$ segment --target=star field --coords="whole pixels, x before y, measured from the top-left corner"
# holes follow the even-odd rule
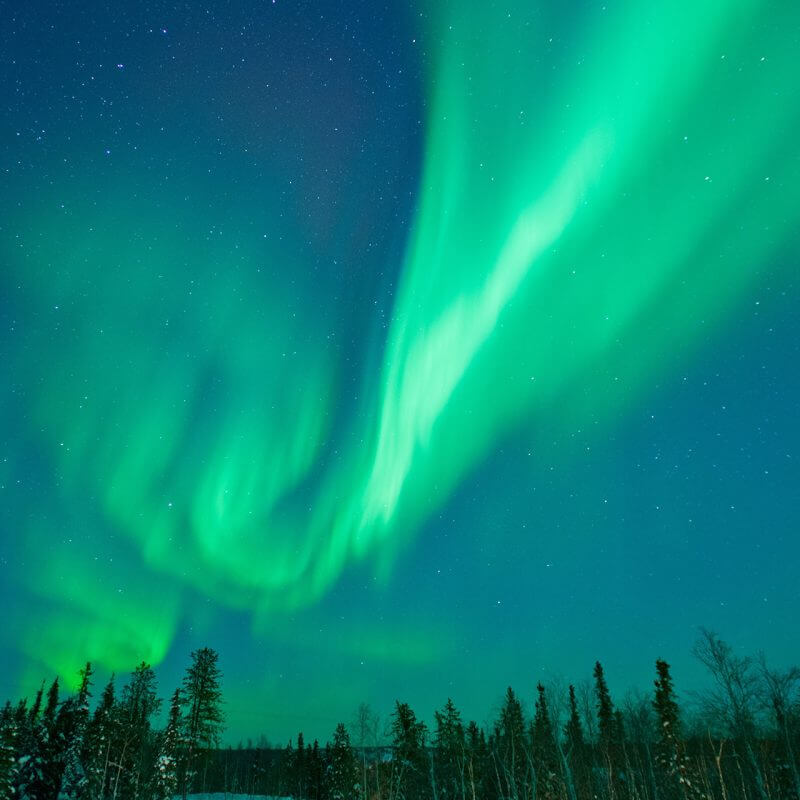
[[[797,258],[800,252],[797,51],[798,10],[791,4],[737,3],[418,3],[377,8],[372,3],[102,4],[31,2],[11,10],[0,34],[2,115],[0,138],[0,570],[2,694],[26,692],[54,673],[73,683],[87,658],[103,673],[127,671],[143,659],[157,666],[166,697],[193,649],[207,644],[221,653],[230,740],[251,736],[324,738],[364,700],[383,713],[398,696],[426,714],[451,695],[468,717],[484,720],[509,683],[530,700],[537,680],[559,675],[577,683],[602,659],[613,690],[649,685],[654,659],[668,658],[681,687],[703,680],[688,652],[700,624],[750,653],[762,648],[776,664],[796,659],[799,404]]]

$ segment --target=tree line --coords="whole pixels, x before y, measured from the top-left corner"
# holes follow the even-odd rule
[[[32,702],[6,703],[0,721],[0,797],[39,800],[166,800],[196,792],[226,792],[319,800],[702,800],[800,800],[800,778],[796,754],[800,748],[800,669],[771,670],[764,660],[740,656],[714,633],[703,629],[693,651],[709,672],[711,688],[688,703],[679,702],[668,662],[656,660],[653,691],[613,701],[601,662],[595,664],[591,679],[579,685],[537,684],[532,714],[526,715],[521,698],[508,687],[493,723],[483,726],[465,721],[450,698],[434,715],[430,729],[405,702],[397,702],[384,730],[368,705],[362,703],[350,725],[338,724],[329,743],[306,743],[302,733],[280,750],[262,740],[257,746],[218,747],[223,723],[221,681],[217,653],[207,648],[195,652],[181,686],[173,693],[164,730],[155,730],[152,722],[160,707],[153,670],[146,664],[138,665],[118,697],[112,677],[90,714],[90,664],[82,672],[78,694],[60,700],[57,678],[45,694],[43,686]]]
[[[218,654],[207,647],[193,652],[181,686],[172,695],[166,726],[161,732],[153,729],[153,718],[159,713],[162,701],[157,696],[155,673],[150,665],[141,662],[117,697],[114,675],[105,686],[92,714],[90,710],[91,663],[81,670],[78,693],[61,700],[58,676],[45,692],[44,683],[29,706],[27,699],[5,704],[0,715],[0,799],[8,800],[171,800],[179,791],[185,798],[198,781],[199,770],[207,763],[207,755],[217,744],[223,721]]]

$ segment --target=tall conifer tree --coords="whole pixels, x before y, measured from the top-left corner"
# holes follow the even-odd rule
[[[567,764],[570,771],[575,792],[577,798],[592,797],[592,777],[589,748],[585,740],[574,685],[569,685],[569,716],[564,731],[564,738]]]
[[[39,774],[35,778],[30,792],[36,800],[55,800],[60,789],[64,763],[66,716],[62,712],[59,695],[59,678],[56,677],[48,690],[46,703],[42,718]]]
[[[499,783],[498,789],[502,797],[524,797],[529,795],[530,755],[525,729],[525,722],[521,704],[512,688],[508,687],[499,719],[496,724],[494,738],[495,770]]]
[[[90,800],[101,800],[105,795],[108,780],[114,736],[114,715],[115,709],[114,676],[112,675],[104,689],[94,713],[87,726],[85,745],[85,760],[88,785],[87,787]]]
[[[655,695],[653,706],[658,718],[658,741],[656,749],[656,769],[659,779],[659,786],[663,800],[685,800],[700,797],[698,781],[692,777],[681,729],[680,716],[669,665],[666,661],[659,659],[656,663],[657,678],[655,682]]]
[[[414,712],[409,705],[398,701],[392,719],[391,729],[393,738],[392,743],[394,755],[392,767],[394,794],[398,799],[403,798],[410,800],[423,800],[430,795],[430,767],[426,750],[427,728],[423,722],[418,721]]]
[[[115,713],[116,730],[118,741],[115,756],[116,768],[113,775],[113,792],[115,796],[139,800],[150,790],[146,779],[151,770],[147,759],[152,759],[151,724],[152,717],[159,712],[161,702],[157,695],[156,676],[151,666],[142,661],[135,669],[129,681],[123,688],[121,698]]]
[[[308,750],[307,766],[308,780],[308,794],[309,800],[323,800],[324,790],[324,764],[318,741],[315,739],[312,746]]]
[[[532,730],[532,754],[535,782],[535,795],[538,800],[556,800],[561,794],[562,782],[560,776],[560,766],[557,748],[548,710],[544,686],[540,682],[537,686],[537,698],[535,706],[535,713]]]
[[[608,792],[612,800],[618,800],[623,795],[624,781],[621,771],[623,763],[620,726],[605,678],[602,666],[598,660],[595,665],[594,671],[597,715],[599,736],[598,743],[603,767],[607,770],[608,786]]]
[[[329,793],[331,800],[357,800],[362,796],[358,775],[359,771],[356,757],[350,742],[350,738],[344,723],[339,723],[335,731],[332,745],[330,749],[329,782]]]
[[[0,800],[10,800],[13,796],[17,770],[16,750],[18,733],[18,727],[14,712],[9,701],[7,702],[0,713]]]
[[[156,762],[153,796],[154,800],[172,800],[178,788],[179,772],[179,762],[181,747],[181,700],[180,689],[176,689],[172,697],[166,728],[161,736],[158,756]]]
[[[436,790],[439,800],[448,800],[462,797],[465,793],[465,737],[461,715],[449,697],[443,709],[435,712],[436,730],[434,736],[434,757]]]
[[[222,675],[217,663],[219,654],[209,648],[203,648],[192,653],[192,661],[183,680],[182,699],[186,710],[184,718],[184,734],[186,746],[186,767],[183,785],[183,797],[185,799],[196,776],[197,759],[199,755],[216,744],[223,725],[221,682]]]
[[[64,767],[58,796],[60,800],[80,800],[87,795],[88,783],[83,758],[86,729],[89,717],[89,702],[92,668],[88,662],[81,672],[81,683],[77,696],[68,700],[62,707],[64,726],[62,730],[64,753]]]
[[[466,729],[465,738],[466,753],[465,778],[467,789],[466,796],[472,800],[493,800],[497,795],[496,781],[492,780],[492,771],[490,767],[490,756],[485,734],[475,721],[470,721]]]
[[[15,796],[35,800],[45,797],[44,762],[47,736],[42,713],[32,713],[23,707],[18,709],[17,719],[18,737],[17,743],[18,766],[14,789]],[[41,707],[42,688],[36,695]]]
[[[307,780],[306,749],[303,732],[298,732],[297,743],[292,768],[292,792],[302,799],[305,795]]]

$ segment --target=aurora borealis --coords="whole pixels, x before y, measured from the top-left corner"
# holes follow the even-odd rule
[[[371,3],[58,4],[41,0],[14,8],[1,32],[3,110],[0,209],[0,432],[0,594],[4,612],[1,688],[9,695],[55,673],[72,680],[87,657],[103,672],[124,672],[143,659],[157,665],[166,696],[193,648],[207,644],[221,652],[230,735],[287,739],[298,725],[322,739],[364,699],[382,712],[397,696],[430,710],[449,696],[480,720],[509,683],[530,699],[537,679],[558,673],[579,681],[601,657],[613,686],[647,685],[654,658],[668,656],[684,684],[700,675],[687,653],[699,624],[781,663],[796,657],[800,512],[797,258],[800,253],[800,87],[796,78],[800,7],[790,2],[419,2],[377,10]]]

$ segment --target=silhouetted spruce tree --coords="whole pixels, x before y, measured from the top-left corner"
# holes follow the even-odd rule
[[[498,790],[501,797],[522,798],[530,795],[530,757],[525,728],[525,722],[522,707],[512,688],[508,687],[499,719],[496,724],[493,743],[494,769],[496,778],[499,783]]]
[[[614,733],[616,740],[617,763],[618,767],[616,776],[617,782],[617,793],[618,797],[639,796],[635,781],[635,776],[629,753],[625,718],[621,709],[616,709],[614,713],[615,726]]]
[[[23,702],[17,709],[15,714],[18,731],[17,746],[17,760],[18,766],[14,788],[15,797],[36,799],[43,797],[44,781],[44,767],[45,729],[42,715],[33,709],[28,710]],[[42,688],[37,694],[39,708],[41,705]]]
[[[198,756],[217,743],[223,724],[221,681],[221,673],[217,664],[218,654],[210,648],[203,648],[192,653],[192,662],[183,680],[182,699],[186,710],[184,718],[184,738],[186,745],[186,766],[183,783],[183,798],[185,799],[196,778]]]
[[[83,760],[85,737],[89,714],[89,702],[92,668],[88,662],[81,673],[81,682],[77,696],[69,699],[63,704],[60,716],[64,719],[63,733],[64,739],[64,767],[58,796],[60,800],[82,800],[88,793],[88,782]]]
[[[532,756],[535,787],[534,796],[539,800],[555,800],[561,796],[563,785],[561,777],[560,761],[548,710],[544,686],[540,682],[537,686],[537,699],[535,705],[535,713],[532,729]]]
[[[613,705],[604,675],[603,667],[598,660],[595,665],[594,672],[599,734],[599,744],[603,747],[607,748],[611,747],[615,740],[614,729],[615,722]]]
[[[469,798],[482,797],[483,780],[487,754],[485,737],[475,721],[469,721],[465,733],[465,749],[464,782],[467,789],[464,795]]]
[[[59,702],[59,678],[56,676],[49,688],[47,693],[45,706],[42,717],[43,724],[47,727],[49,733],[55,728],[55,724]]]
[[[114,676],[112,675],[104,689],[94,713],[88,724],[85,738],[84,759],[86,769],[88,797],[92,800],[101,800],[106,794],[110,769],[112,746],[114,742],[114,715],[115,709]]]
[[[357,760],[346,728],[343,723],[339,723],[335,731],[329,755],[328,788],[330,800],[358,800],[361,796],[361,788],[359,784],[359,772]]]
[[[324,786],[325,767],[321,750],[320,750],[318,741],[315,739],[312,746],[308,749],[307,768],[308,775],[307,794],[309,800],[324,800],[325,795]]]
[[[44,743],[44,730],[41,713],[44,685],[44,681],[37,692],[32,706],[28,710],[26,702],[20,702],[14,711],[14,718],[17,732],[16,741],[15,774],[13,792],[15,797],[35,797],[33,793],[36,785],[42,787],[43,769],[42,763]]]
[[[281,796],[292,791],[294,767],[294,750],[291,738],[281,753],[278,769],[278,792]]]
[[[25,698],[19,700],[16,707],[11,709],[11,711],[18,733],[23,730],[26,724],[30,719],[30,712],[27,706],[27,699]],[[11,706],[10,700],[8,701],[10,708]]]
[[[166,727],[160,738],[158,755],[155,766],[155,774],[153,784],[153,800],[172,800],[178,788],[179,772],[179,762],[181,747],[181,702],[180,689],[176,689],[172,697]]]
[[[60,791],[66,763],[67,748],[70,738],[74,713],[74,699],[70,697],[62,701],[59,706],[53,735],[49,741],[47,761],[45,761],[45,771],[49,774],[48,782],[49,786],[48,796],[52,798],[60,798]]]
[[[598,745],[603,766],[607,772],[608,794],[613,799],[623,797],[624,779],[622,772],[623,758],[618,720],[610,695],[602,666],[598,660],[595,665],[594,671],[598,726]]]
[[[41,738],[38,772],[29,788],[30,796],[36,800],[55,800],[60,788],[63,767],[64,745],[62,728],[64,719],[59,719],[59,680],[56,676],[48,691],[47,699],[42,717]]]
[[[36,723],[39,719],[43,697],[44,687],[44,681],[38,689],[33,703],[28,713],[28,720],[32,723]]]
[[[436,729],[434,735],[434,763],[436,796],[441,800],[464,797],[466,784],[465,767],[466,754],[464,729],[460,713],[449,697],[442,710],[435,712]]]
[[[427,728],[424,723],[418,720],[409,705],[398,701],[393,715],[391,728],[393,753],[392,778],[393,796],[399,800],[423,800],[430,796],[430,771],[426,749]]]
[[[306,750],[303,733],[299,732],[297,739],[297,743],[292,766],[292,795],[301,798],[305,798],[306,784],[307,780],[306,771]]]
[[[569,716],[564,729],[565,756],[576,796],[579,800],[584,797],[593,797],[593,787],[590,750],[585,740],[574,685],[569,685]]]
[[[0,713],[0,800],[10,800],[13,796],[18,764],[16,754],[16,750],[18,734],[18,727],[14,711],[9,701],[5,705]]]
[[[138,800],[148,794],[151,788],[147,783],[147,779],[152,773],[151,719],[159,710],[161,702],[157,696],[156,675],[150,666],[143,661],[135,669],[128,683],[123,688],[120,701],[115,711],[116,743],[114,753],[115,766],[112,772],[113,797],[125,800]]]
[[[326,798],[330,798],[330,778],[332,745],[330,741],[327,741],[322,754],[322,759],[324,767],[323,793]]]
[[[653,705],[658,718],[658,737],[655,762],[660,794],[663,800],[697,798],[701,796],[697,782],[691,775],[684,741],[682,736],[679,711],[673,687],[669,663],[659,659],[656,663],[655,697]]]

